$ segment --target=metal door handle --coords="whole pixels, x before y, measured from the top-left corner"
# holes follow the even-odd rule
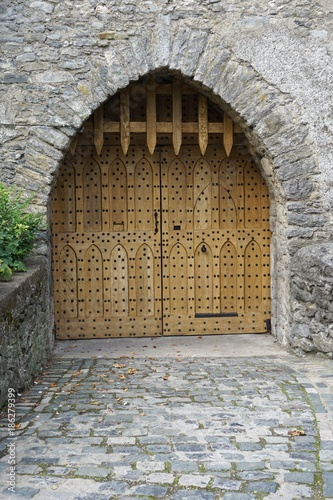
[[[154,213],[155,223],[155,227],[154,234],[157,234],[158,232],[158,213],[155,209]]]

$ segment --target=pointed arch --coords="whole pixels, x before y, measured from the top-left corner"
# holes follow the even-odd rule
[[[220,309],[222,313],[233,313],[237,312],[237,296],[238,292],[237,285],[237,251],[234,245],[228,240],[222,247],[220,253]]]
[[[56,186],[53,192],[52,203],[52,219],[57,231],[60,232],[76,232],[76,188],[75,169],[72,163],[67,159],[66,159],[62,168],[59,173]]]
[[[234,161],[226,157],[221,163],[219,170],[219,209],[220,229],[236,228],[239,217],[237,212],[242,210],[242,193],[240,189],[238,177],[238,169]]]
[[[128,226],[127,213],[128,209],[127,205],[128,195],[128,191],[127,172],[126,167],[121,159],[117,158],[110,164],[108,175],[109,180],[110,226],[110,231],[126,231]]]
[[[84,276],[83,280],[84,284],[84,316],[88,318],[91,317],[96,318],[103,317],[104,312],[103,295],[103,260],[101,251],[97,246],[93,244],[86,251],[84,257]]]
[[[153,172],[152,167],[146,158],[141,158],[137,163],[135,167],[134,178],[135,208],[135,228],[138,230],[149,230],[153,229],[154,220],[153,211]]]
[[[262,312],[262,278],[261,274],[262,270],[262,253],[259,244],[253,239],[248,244],[245,249],[244,256],[244,288],[245,308],[245,312]]]
[[[186,212],[187,208],[186,191],[186,171],[185,166],[179,158],[175,158],[171,163],[168,170],[168,175],[169,209],[169,229],[173,230],[174,226],[180,226],[184,231],[186,228],[186,218],[187,220]]]
[[[64,315],[70,318],[78,318],[78,292],[77,288],[78,284],[77,279],[77,257],[75,251],[70,245],[66,245],[60,252],[58,264],[59,270],[57,282],[55,285],[55,308],[62,310]]]
[[[153,316],[155,311],[154,298],[154,263],[153,250],[146,244],[142,244],[136,253],[135,260],[135,271],[136,311],[136,316]]]
[[[201,158],[195,165],[193,173],[193,184],[194,206],[193,214],[194,220],[194,229],[210,229],[212,226],[212,174],[211,167],[205,159]]]
[[[207,243],[203,242],[196,247],[194,258],[194,270],[195,292],[195,313],[200,314],[211,313],[213,310],[213,255],[211,248]]]
[[[188,273],[187,268],[188,258],[188,254],[183,244],[177,243],[171,249],[169,257],[169,281],[170,313],[173,315],[184,315],[188,314]]]
[[[124,247],[120,243],[113,248],[113,249],[110,255],[110,317],[125,317],[129,315],[129,297],[128,274],[128,256]]]
[[[82,173],[83,193],[83,204],[84,208],[83,212],[84,222],[84,231],[101,231],[102,227],[102,211],[101,188],[101,172],[100,167],[96,160],[95,161],[92,157],[85,166]]]

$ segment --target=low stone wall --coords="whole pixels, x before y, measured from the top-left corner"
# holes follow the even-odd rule
[[[293,258],[292,265],[292,290],[294,317],[294,325],[290,342],[293,347],[301,354],[305,351],[314,353],[319,352],[324,353],[333,360],[333,242],[305,246],[297,252]]]
[[[28,262],[29,271],[24,273],[15,273],[12,281],[6,283],[0,282],[0,407],[7,399],[7,392],[9,387],[19,390],[28,386],[40,372],[49,358],[53,344],[52,321],[52,302],[50,298],[50,283],[48,267],[46,259],[39,257]]]

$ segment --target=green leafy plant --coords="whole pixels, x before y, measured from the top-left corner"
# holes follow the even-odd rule
[[[41,213],[32,213],[28,208],[31,202],[32,197],[25,198],[21,192],[16,192],[13,188],[9,188],[0,182],[0,279],[9,280],[13,271],[26,271],[26,267],[23,260],[31,252],[38,231],[44,229],[43,218]]]
[[[5,264],[0,258],[0,280],[7,281],[8,281],[11,279],[12,275],[12,271],[7,264]]]

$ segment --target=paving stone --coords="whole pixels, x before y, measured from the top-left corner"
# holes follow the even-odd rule
[[[260,443],[245,443],[239,442],[239,447],[241,451],[251,451],[258,450],[262,449],[262,447]]]
[[[153,473],[148,475],[147,478],[147,482],[151,483],[166,484],[171,484],[174,482],[175,478],[173,474],[168,473],[164,473],[158,472],[160,473]]]
[[[325,497],[333,497],[333,472],[324,472],[323,475],[324,486],[323,489],[323,493]]]
[[[107,440],[107,444],[110,445],[134,445],[136,441],[137,440],[133,437],[128,437],[121,436],[117,437],[108,437]]]
[[[248,471],[264,469],[265,467],[265,463],[261,461],[257,461],[259,462],[236,462],[236,466],[238,470],[243,471]]]
[[[125,492],[129,487],[128,483],[127,482],[115,481],[109,481],[111,482],[106,482],[99,486],[99,491],[103,492],[107,492],[108,495],[113,494],[117,494],[117,495]]]
[[[255,496],[249,495],[251,494],[241,493],[234,493],[228,492],[230,493],[226,493],[223,498],[225,500],[255,500]]]
[[[172,471],[177,472],[197,472],[198,470],[198,464],[197,462],[183,461],[172,461],[171,464]]]
[[[18,498],[27,499],[32,498],[37,495],[40,491],[41,490],[29,487],[17,487],[16,486],[14,494],[13,492],[8,490],[8,489],[3,490],[3,495],[9,498],[11,497]]]
[[[213,486],[214,488],[218,488],[222,490],[227,490],[239,491],[242,485],[242,481],[232,480],[227,480],[219,478],[214,480]]]
[[[199,490],[195,491],[190,491],[180,490],[169,498],[172,500],[215,500],[216,497],[214,493],[204,492]]]
[[[273,493],[275,493],[278,487],[278,483],[274,482],[268,482],[258,481],[247,485],[247,491],[252,492]]]
[[[133,489],[133,493],[140,496],[144,496],[156,498],[165,498],[168,489],[161,486],[153,485],[141,485]]]
[[[170,453],[171,451],[171,447],[168,445],[163,445],[156,444],[152,445],[148,445],[147,448],[148,451],[154,453]]]
[[[285,481],[288,482],[302,483],[309,484],[313,484],[314,482],[314,474],[309,472],[289,472],[291,473],[286,473],[284,476]]]
[[[179,485],[182,486],[187,486],[205,488],[208,484],[211,479],[211,476],[195,475],[182,475],[179,480]]]
[[[82,476],[95,477],[104,478],[108,476],[110,472],[110,469],[106,468],[96,467],[79,467],[75,474],[77,476]]]
[[[274,474],[270,472],[258,471],[244,471],[246,472],[241,472],[237,473],[237,477],[243,480],[254,480],[254,481],[266,479],[272,479],[274,478]]]

